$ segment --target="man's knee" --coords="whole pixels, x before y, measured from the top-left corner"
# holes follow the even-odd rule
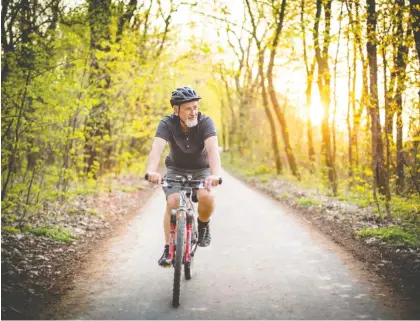
[[[167,199],[167,208],[172,209],[174,209],[178,207],[179,203],[180,196],[179,193],[173,193],[175,194],[170,194]]]
[[[199,204],[203,205],[206,207],[213,207],[214,205],[215,199],[214,195],[209,192],[206,190],[200,190],[200,194],[199,192],[198,195]]]

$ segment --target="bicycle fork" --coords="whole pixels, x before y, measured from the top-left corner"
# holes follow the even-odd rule
[[[191,262],[191,249],[192,231],[193,219],[194,217],[192,213],[188,211],[187,210],[186,229],[187,233],[186,234],[186,243],[185,258],[185,262],[187,263]]]
[[[175,240],[176,218],[176,213],[171,213],[170,224],[170,229],[169,248],[169,254],[168,258],[171,263],[174,264]]]
[[[192,229],[194,216],[192,212],[188,211],[185,213],[187,214],[186,225],[185,254],[184,258],[185,262],[191,262],[191,251]],[[175,263],[175,237],[177,217],[177,212],[174,211],[171,215],[170,222],[170,227],[169,250],[169,254],[168,258],[170,262]]]

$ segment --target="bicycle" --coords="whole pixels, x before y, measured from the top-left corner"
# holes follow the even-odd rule
[[[186,281],[192,278],[194,258],[198,245],[197,213],[194,204],[198,202],[194,197],[198,189],[204,188],[204,180],[192,180],[192,176],[188,174],[187,178],[180,176],[176,176],[176,179],[163,178],[161,186],[171,188],[176,187],[180,187],[180,199],[178,209],[171,209],[169,248],[169,260],[174,268],[174,274],[173,293],[172,306],[177,308],[180,304],[181,270],[184,265],[184,273]],[[148,180],[148,174],[146,174],[144,179]],[[219,177],[219,185],[223,182]],[[176,185],[169,185],[171,183]]]

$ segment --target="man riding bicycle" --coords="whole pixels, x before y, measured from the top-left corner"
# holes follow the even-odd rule
[[[198,111],[198,103],[201,98],[193,88],[183,87],[173,91],[170,100],[174,113],[169,116],[165,116],[159,123],[151,149],[147,170],[149,183],[161,184],[162,178],[157,169],[165,144],[169,143],[170,151],[165,161],[167,169],[165,177],[174,179],[179,175],[185,177],[190,174],[193,180],[205,180],[205,189],[197,190],[198,206],[198,230],[199,234],[198,245],[204,247],[208,246],[211,241],[209,222],[215,206],[214,196],[211,192],[211,187],[219,184],[219,179],[221,164],[216,130],[212,119]],[[158,263],[162,266],[170,266],[171,262],[168,260],[169,246],[170,220],[171,210],[178,207],[180,195],[177,187],[170,188],[164,187],[167,203],[164,218],[165,247],[164,252]]]

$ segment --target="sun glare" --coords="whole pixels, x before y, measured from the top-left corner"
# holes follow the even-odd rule
[[[311,103],[310,110],[310,117],[312,125],[320,125],[322,121],[324,114],[323,106],[318,102],[314,101]]]

